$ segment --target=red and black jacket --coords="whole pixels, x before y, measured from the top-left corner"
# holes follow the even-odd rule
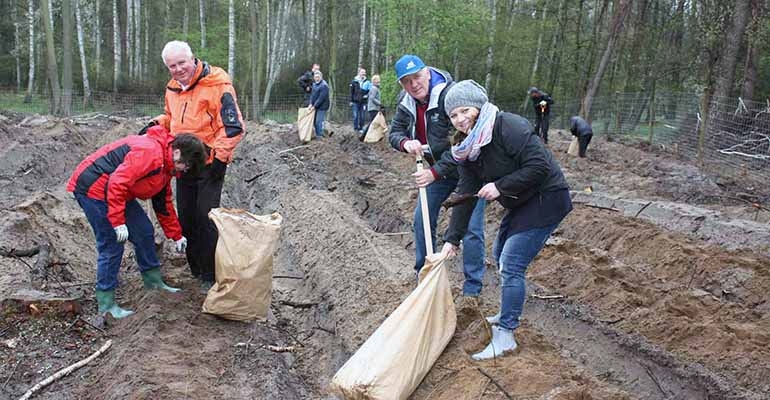
[[[107,205],[107,217],[113,227],[125,224],[125,209],[126,203],[136,198],[144,200],[151,198],[153,208],[167,238],[181,240],[182,232],[172,200],[172,191],[170,183],[174,172],[171,143],[173,138],[163,126],[153,126],[142,136],[132,135],[103,146],[80,163],[71,177],[67,186],[67,191],[82,194],[93,199],[105,201]]]

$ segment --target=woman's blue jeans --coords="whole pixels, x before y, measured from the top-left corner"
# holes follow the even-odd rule
[[[501,304],[500,311],[501,315],[499,326],[503,328],[513,330],[519,326],[519,319],[522,312],[526,294],[525,289],[525,276],[527,268],[531,262],[542,249],[551,233],[556,229],[558,223],[544,227],[530,229],[526,231],[513,234],[506,239],[499,232],[493,247],[494,256],[497,261],[501,278]]]

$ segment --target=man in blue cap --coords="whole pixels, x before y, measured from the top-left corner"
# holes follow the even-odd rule
[[[431,167],[413,175],[418,187],[425,187],[434,246],[436,225],[441,205],[455,189],[458,183],[457,163],[453,160],[450,149],[450,135],[451,123],[444,109],[444,96],[454,81],[448,72],[426,66],[420,58],[414,55],[404,55],[395,64],[396,76],[403,89],[398,97],[398,105],[392,122],[389,137],[391,146],[414,157],[421,153]],[[464,301],[475,307],[481,290],[485,267],[484,260],[484,213],[485,201],[479,200],[473,213],[468,232],[463,239],[463,264],[465,279],[463,290]],[[427,253],[423,232],[423,224],[419,198],[414,213],[414,226],[416,257],[415,270],[419,271],[422,267]],[[422,147],[427,144],[427,151]]]

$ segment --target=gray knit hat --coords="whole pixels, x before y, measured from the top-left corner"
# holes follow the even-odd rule
[[[472,80],[463,80],[451,86],[446,95],[444,101],[445,112],[448,114],[456,108],[461,107],[473,107],[481,109],[484,104],[488,102],[488,99],[486,91],[481,85]]]

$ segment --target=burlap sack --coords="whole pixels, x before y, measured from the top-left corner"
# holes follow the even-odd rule
[[[573,136],[567,152],[568,155],[574,156],[578,156],[579,154],[579,141],[577,137]]]
[[[378,112],[377,114],[370,124],[365,135],[364,140],[365,143],[374,143],[379,141],[384,138],[387,133],[389,129],[388,125],[382,112]]]
[[[308,108],[299,108],[298,111],[297,125],[299,137],[300,141],[304,143],[308,142],[312,139],[313,135],[314,126],[315,108],[313,111],[309,111]]]
[[[277,212],[271,215],[257,216],[243,210],[235,209],[215,208],[208,213],[209,217],[215,224],[219,233],[215,256],[215,266],[216,282],[209,291],[202,307],[203,312],[218,315],[227,319],[243,321],[266,318],[271,299],[273,260],[273,255],[279,240],[282,217]]]
[[[428,256],[419,285],[381,325],[335,375],[331,384],[331,390],[345,399],[368,400],[406,399],[416,388],[431,368],[453,336],[457,319],[449,282],[447,268],[440,254]]]

